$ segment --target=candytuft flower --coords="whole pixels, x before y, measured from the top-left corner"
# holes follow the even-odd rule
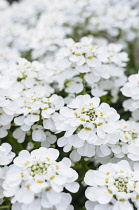
[[[58,162],[56,160],[59,155],[59,151],[51,148],[47,149],[43,147],[38,149],[31,152],[31,155],[28,151],[24,150],[20,152],[18,157],[15,158],[14,163],[9,169],[7,173],[5,182],[4,183],[4,193],[5,197],[12,197],[12,202],[15,207],[18,203],[27,208],[30,206],[35,206],[36,198],[40,204],[41,208],[54,208],[59,210],[60,208],[67,209],[70,204],[71,200],[71,196],[67,193],[63,192],[64,187],[69,191],[74,193],[78,191],[79,187],[78,183],[74,182],[78,177],[77,172],[71,168],[71,161],[67,158],[62,159],[62,161]],[[63,204],[63,198],[64,197],[65,201]]]
[[[137,174],[138,172],[138,164],[134,164],[134,170],[132,170],[128,163],[128,162],[123,160],[115,164],[109,163],[105,165],[100,166],[98,170],[97,171],[93,170],[89,170],[86,174],[84,180],[86,184],[90,186],[86,189],[85,195],[90,200],[86,202],[86,206],[87,210],[91,210],[91,208],[96,208],[103,209],[107,208],[112,210],[125,209],[125,208],[129,210],[134,209],[133,204],[138,208],[139,208],[138,203],[139,183],[139,179]]]

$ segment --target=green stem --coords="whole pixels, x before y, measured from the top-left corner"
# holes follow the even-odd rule
[[[6,209],[10,208],[10,206],[1,206],[0,209]]]

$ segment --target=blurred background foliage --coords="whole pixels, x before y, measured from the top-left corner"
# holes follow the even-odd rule
[[[18,0],[6,0],[11,4],[15,1],[20,1]]]

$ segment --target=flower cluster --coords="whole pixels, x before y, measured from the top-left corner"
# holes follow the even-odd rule
[[[56,65],[62,72],[57,72],[57,77],[56,79],[59,84],[60,89],[64,89],[66,85],[65,91],[68,93],[79,93],[83,91],[83,84],[91,89],[90,91],[93,96],[97,96],[99,97],[105,95],[109,91],[111,92],[112,96],[116,99],[119,89],[124,83],[126,79],[124,72],[124,68],[128,60],[127,53],[121,52],[122,46],[114,43],[108,44],[101,42],[99,43],[100,40],[93,39],[90,37],[83,37],[80,42],[75,42],[71,39],[65,40],[66,47],[61,48],[57,54]],[[49,68],[53,69],[53,64]]]
[[[58,139],[58,146],[64,146],[64,152],[70,151],[71,147],[74,146],[79,154],[83,156],[91,157],[95,155],[95,146],[104,145],[113,141],[118,141],[118,137],[116,132],[118,128],[118,122],[119,116],[115,109],[111,108],[108,104],[104,103],[100,104],[100,99],[96,97],[91,98],[90,95],[80,95],[75,98],[69,105],[60,109],[60,114],[59,119],[56,123],[56,128],[59,132],[62,131],[66,131],[64,136]]]
[[[121,32],[121,34],[120,38],[128,41],[129,42],[133,41],[136,38],[137,34],[137,29],[139,22],[137,16],[138,18],[138,11],[135,6],[133,2],[133,6],[128,5],[131,3],[128,1],[120,1],[118,5],[115,0],[109,0],[105,2],[102,1],[104,0],[99,0],[97,4],[100,6],[101,10],[96,10],[91,16],[88,23],[87,28],[90,31],[94,30],[96,34],[97,32],[102,33],[106,33],[111,37],[117,37]]]
[[[100,145],[99,149],[98,147],[97,149],[97,153],[96,153],[99,158],[99,161],[102,163],[106,163],[108,160],[111,161],[117,162],[119,158],[120,159],[126,159],[131,162],[131,160],[134,161],[139,161],[138,149],[139,141],[139,123],[138,123],[134,121],[129,121],[121,120],[118,122],[119,126],[118,129],[116,133],[118,138],[118,141],[112,141],[109,143],[104,145]]]
[[[139,165],[137,164],[134,165],[134,170],[132,170],[127,161],[121,161],[115,164],[109,163],[105,165],[98,167],[100,168],[96,171],[92,170],[87,171],[87,172],[84,179],[85,183],[91,187],[88,187],[85,193],[87,198],[89,199],[86,203],[86,209],[89,210],[94,209],[98,209],[102,210],[107,209],[113,210],[116,209],[125,209],[132,210],[134,209],[132,205],[133,204],[135,205],[138,210],[139,206],[139,178],[138,174],[139,170]]]
[[[1,124],[0,131],[1,129],[0,136],[2,138],[8,134],[7,130],[10,129],[10,124],[13,119],[15,124],[18,127],[14,130],[13,135],[20,143],[24,141],[27,132],[32,128],[32,137],[34,141],[45,141],[46,139],[45,133],[44,129],[49,129],[53,131],[55,130],[54,127],[50,129],[52,122],[51,115],[55,113],[55,111],[62,107],[64,103],[62,97],[55,94],[51,95],[54,91],[50,84],[51,80],[49,76],[46,76],[47,72],[45,65],[36,61],[30,62],[25,59],[19,59],[18,64],[14,64],[10,67],[9,67],[7,71],[2,72],[0,89],[1,95],[0,101],[1,105],[0,112],[0,126]],[[34,123],[40,122],[41,120],[40,125]],[[44,128],[42,126],[44,123]]]
[[[77,173],[71,168],[71,162],[68,158],[64,158],[62,161],[58,162],[55,160],[58,158],[59,154],[58,150],[50,148],[49,149],[42,147],[38,149],[31,152],[31,154],[27,151],[24,150],[19,153],[19,156],[14,159],[14,163],[9,169],[7,173],[5,182],[4,183],[4,195],[7,197],[13,197],[11,202],[14,204],[13,209],[20,205],[27,209],[41,209],[41,207],[48,209],[54,208],[59,210],[62,209],[68,209],[71,201],[71,197],[68,193],[64,193],[63,190],[64,187],[71,192],[75,193],[79,189],[78,183],[74,182],[78,177]]]

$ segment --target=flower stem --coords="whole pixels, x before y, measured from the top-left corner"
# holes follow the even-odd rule
[[[0,209],[7,209],[11,206],[0,206]]]

